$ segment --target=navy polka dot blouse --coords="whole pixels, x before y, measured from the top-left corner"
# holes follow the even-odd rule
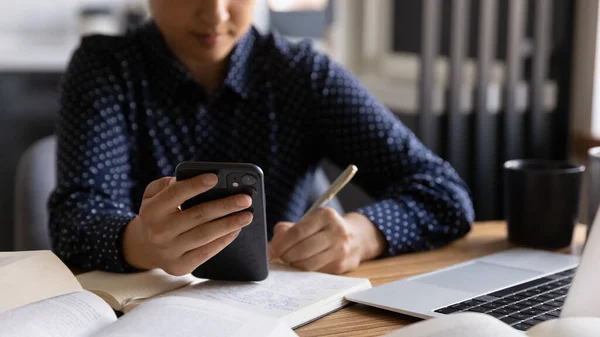
[[[136,271],[124,261],[121,240],[124,228],[137,215],[145,188],[150,182],[164,176],[173,176],[175,167],[182,161],[252,162],[264,170],[269,238],[278,221],[297,221],[308,208],[315,169],[324,157],[343,168],[353,162],[360,170],[354,180],[379,202],[354,211],[364,214],[382,231],[389,245],[386,255],[433,249],[467,233],[474,218],[471,201],[466,186],[449,164],[432,153],[383,105],[378,101],[346,70],[306,43],[292,44],[276,34],[264,36],[252,29],[238,43],[232,52],[225,80],[213,95],[208,96],[170,51],[156,25],[151,22],[121,37],[93,36],[85,37],[73,56],[64,79],[57,133],[58,145],[58,184],[49,201],[51,234],[55,252],[71,266],[119,272]]]

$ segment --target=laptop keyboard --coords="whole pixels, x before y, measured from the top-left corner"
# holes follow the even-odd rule
[[[561,310],[576,268],[565,271],[507,288],[436,310],[437,313],[450,314],[461,312],[471,312],[484,313],[495,317],[519,330],[524,331],[541,322],[559,317]]]

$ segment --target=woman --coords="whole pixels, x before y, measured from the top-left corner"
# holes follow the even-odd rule
[[[270,255],[301,269],[343,274],[356,268],[360,262],[378,257],[435,248],[467,233],[474,216],[467,188],[449,164],[434,155],[347,71],[306,44],[291,44],[277,35],[261,36],[251,25],[255,0],[149,0],[154,20],[123,37],[90,36],[84,39],[72,59],[64,80],[58,129],[58,185],[50,200],[50,225],[55,252],[72,266],[121,272],[160,268],[175,276],[188,273],[227,246],[253,218],[248,212],[229,215],[250,206],[251,198],[241,195],[180,211],[178,204],[215,186],[216,176],[206,175],[178,183],[171,177],[178,162],[186,160],[249,162],[259,165],[265,174]],[[360,168],[355,180],[379,201],[343,216],[325,207],[296,223],[306,209],[315,167],[325,157],[342,167],[352,162]]]

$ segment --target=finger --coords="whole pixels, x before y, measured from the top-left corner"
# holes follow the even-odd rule
[[[175,183],[176,179],[173,177],[164,177],[159,179],[158,179],[151,182],[146,188],[143,197],[143,199],[149,199],[153,197],[163,190],[168,186]]]
[[[307,259],[323,252],[332,246],[332,231],[325,229],[313,235],[291,247],[286,253],[281,256],[282,260],[288,263],[292,263]]]
[[[267,250],[268,260],[270,261],[276,258],[278,257],[276,256],[272,248],[272,244],[270,241],[267,245]]]
[[[240,230],[244,227],[248,226],[253,220],[253,214],[250,212],[240,212],[242,213],[232,215],[207,223],[198,226],[189,231],[182,234],[175,239],[174,245],[181,255],[198,248],[206,245],[224,236]]]
[[[252,198],[245,194],[241,194],[211,201],[197,205],[173,215],[174,231],[173,231],[175,235],[179,235],[193,229],[199,225],[207,223],[226,216],[249,208],[252,204]]]
[[[279,241],[283,235],[284,234],[292,227],[296,224],[295,223],[289,222],[280,222],[275,225],[275,226],[273,230],[273,235],[268,245],[268,255],[269,261],[275,258],[279,257],[273,249],[275,242]]]
[[[318,232],[328,224],[340,221],[340,216],[336,211],[330,208],[321,208],[309,214],[286,232],[282,237],[274,242],[272,247],[275,254],[281,256],[285,254],[290,248],[301,241]]]
[[[336,260],[337,254],[335,247],[329,247],[328,249],[316,255],[304,260],[294,262],[294,263],[289,264],[296,268],[308,271],[317,271],[330,264]]]
[[[338,275],[343,274],[354,269],[348,266],[351,265],[351,261],[347,260],[339,259],[336,260],[331,262],[325,266],[316,270],[319,272],[330,274],[334,274]]]
[[[209,244],[202,246],[186,253],[180,258],[182,272],[187,272],[182,275],[190,273],[196,268],[217,254],[234,241],[239,235],[240,231],[236,231],[229,234],[209,243]]]
[[[280,222],[275,225],[272,241],[273,240],[275,240],[286,232],[295,225],[295,223],[289,222]]]
[[[164,212],[166,210],[173,212],[177,212],[179,206],[188,200],[213,188],[218,183],[218,177],[214,174],[205,174],[181,181],[178,181],[166,187],[152,198],[153,207],[155,207],[160,211]]]

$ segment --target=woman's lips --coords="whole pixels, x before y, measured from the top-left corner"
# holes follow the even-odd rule
[[[193,32],[192,35],[203,45],[208,47],[212,47],[218,43],[223,39],[225,35],[221,33],[207,33],[209,34]]]

